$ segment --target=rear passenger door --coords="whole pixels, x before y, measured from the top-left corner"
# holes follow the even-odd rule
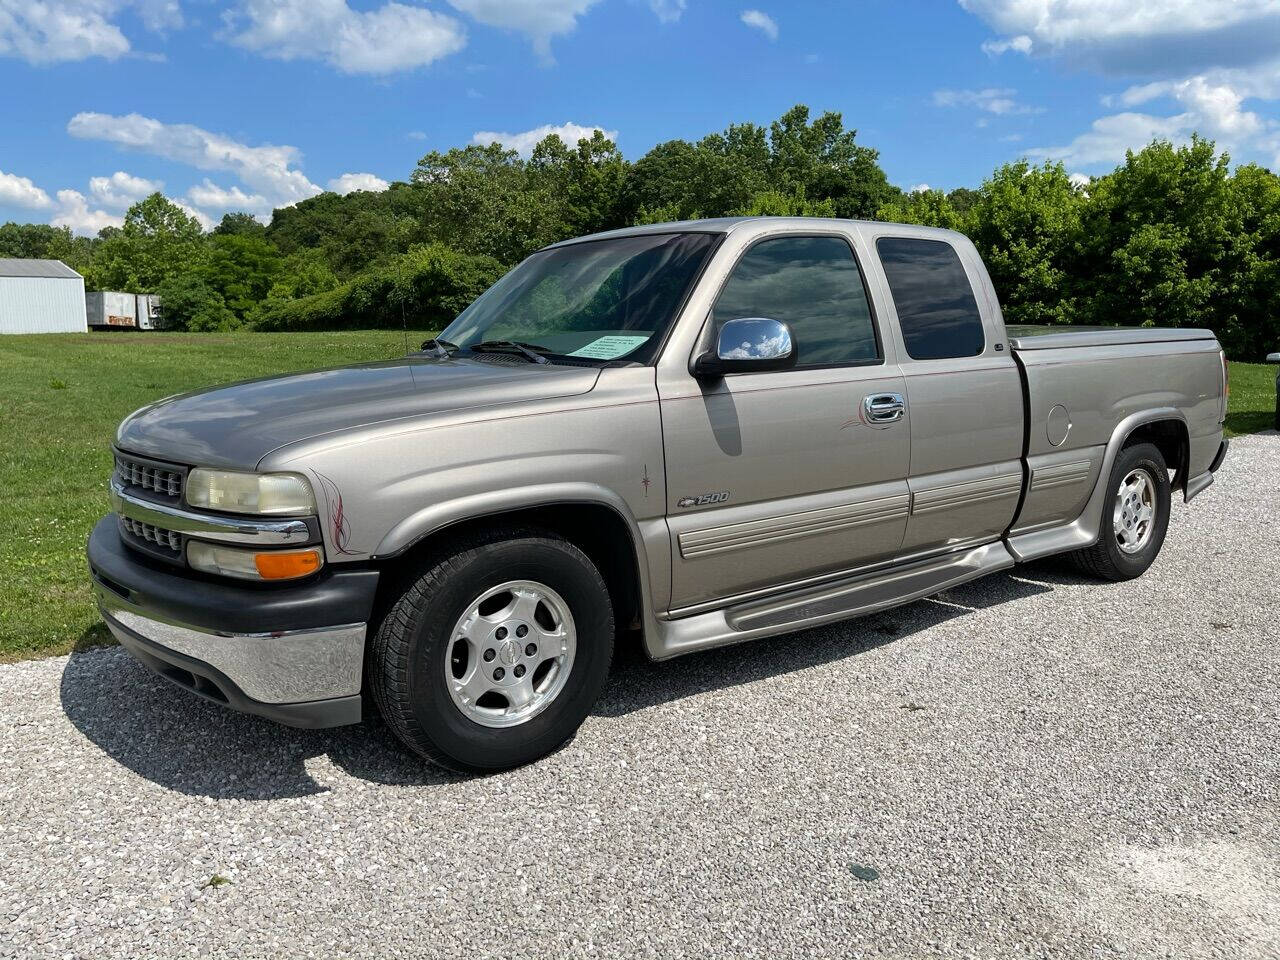
[[[903,546],[903,556],[944,550],[998,539],[1012,521],[1022,489],[1023,389],[993,302],[986,296],[985,271],[971,243],[956,234],[897,236],[890,227],[875,234],[874,245],[896,319],[895,332],[910,410],[911,449],[909,479],[911,510]]]
[[[842,233],[768,235],[740,249],[723,249],[706,282],[714,293],[700,339],[676,346],[677,357],[665,353],[658,372],[667,473],[668,521],[672,539],[672,609],[683,610],[893,558],[901,544],[907,517],[908,421],[905,404],[872,426],[861,413],[867,398],[902,397],[903,383],[891,350],[881,339],[851,238]],[[689,371],[691,357],[712,344],[725,321],[746,317],[765,317],[789,324],[798,357],[795,369],[737,373],[710,380],[695,379]]]

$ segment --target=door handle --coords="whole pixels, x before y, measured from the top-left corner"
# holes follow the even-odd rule
[[[905,402],[902,394],[890,393],[869,395],[864,398],[863,409],[866,422],[873,425],[890,423],[901,419],[905,412]]]

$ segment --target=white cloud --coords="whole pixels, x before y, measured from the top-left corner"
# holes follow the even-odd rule
[[[249,194],[235,186],[224,188],[205,178],[201,183],[191,187],[187,193],[187,199],[196,207],[222,212],[232,211],[258,213],[270,213],[273,205],[261,194]]]
[[[551,61],[550,41],[555,36],[570,33],[576,28],[577,19],[601,0],[448,0],[451,6],[486,25],[518,31],[530,36],[536,53],[545,60]]]
[[[1117,97],[1107,98],[1106,103],[1130,107],[1167,99],[1177,102],[1182,112],[1167,117],[1128,110],[1094,120],[1090,130],[1064,146],[1043,148],[1031,151],[1032,155],[1066,162],[1074,166],[1100,166],[1118,163],[1123,160],[1126,150],[1138,150],[1157,137],[1179,143],[1188,142],[1193,132],[1214,140],[1218,147],[1237,157],[1243,154],[1263,152],[1270,161],[1280,150],[1280,124],[1244,107],[1241,92],[1226,84],[1212,82],[1202,75],[1176,81],[1158,81],[1129,88]]]
[[[1145,81],[1103,101],[1107,107],[1131,108],[1160,101],[1172,102],[1178,112],[1161,116],[1156,108],[1146,112],[1123,111],[1099,118],[1090,128],[1066,145],[1040,148],[1032,154],[1090,166],[1122,161],[1126,149],[1139,149],[1156,136],[1185,142],[1193,131],[1213,139],[1236,158],[1263,155],[1280,163],[1280,124],[1246,105],[1250,99],[1280,99],[1280,4],[1273,0],[958,0],[964,8],[982,19],[1003,38],[983,45],[992,54],[1008,49],[1064,60],[1068,64]]]
[[[992,40],[984,41],[981,45],[982,51],[990,56],[998,56],[1010,50],[1024,54],[1029,54],[1034,46],[1030,37],[1025,35],[1019,35],[1005,40]]]
[[[0,56],[15,57],[37,65],[76,61],[94,57],[116,59],[131,52],[132,44],[114,21],[124,10],[132,8],[147,29],[155,31],[182,25],[183,19],[177,0],[0,0]]]
[[[661,22],[666,23],[678,21],[683,14],[687,6],[686,0],[649,0],[650,7]]]
[[[1218,135],[1233,137],[1250,137],[1263,130],[1264,122],[1256,113],[1242,109],[1243,96],[1227,84],[1213,84],[1204,77],[1198,76],[1178,81],[1162,81],[1129,88],[1117,99],[1123,106],[1136,106],[1161,97],[1170,97],[1203,119],[1208,130]]]
[[[744,340],[739,346],[728,351],[724,356],[729,359],[750,359],[775,357],[790,349],[789,338],[783,335],[772,337],[763,337],[754,344],[750,341]]]
[[[935,105],[945,107],[969,106],[996,115],[1028,114],[1042,111],[1020,103],[1015,100],[1016,90],[1009,88],[986,88],[978,90],[954,90],[942,89],[934,92],[933,99]]]
[[[93,201],[107,207],[124,209],[152,194],[163,190],[163,182],[133,176],[123,171],[117,171],[109,177],[94,177],[89,180],[89,192]]]
[[[1092,182],[1093,178],[1088,175],[1080,173],[1071,173],[1068,178],[1070,183],[1078,189],[1083,190],[1087,189]]]
[[[75,115],[68,124],[68,132],[75,137],[105,141],[205,170],[230,171],[274,206],[288,205],[322,192],[295,166],[300,160],[300,153],[295,147],[283,145],[250,146],[221,134],[212,133],[190,124],[170,124],[136,114],[117,116],[88,112]]]
[[[528,158],[536,144],[549,135],[556,134],[570,147],[574,147],[580,139],[590,139],[598,128],[608,139],[616,141],[619,131],[605,129],[600,126],[585,126],[570,122],[556,126],[545,125],[517,133],[509,133],[490,131],[478,131],[472,138],[474,143],[485,146],[496,141]]]
[[[989,46],[1045,54],[1068,54],[1075,60],[1118,72],[1189,73],[1209,65],[1247,62],[1274,57],[1280,21],[1280,6],[1272,0],[960,0],[961,5],[1008,39]]]
[[[778,39],[779,31],[777,23],[767,14],[757,9],[747,9],[740,14],[740,19],[743,24],[764,34],[771,42]]]
[[[920,183],[910,188],[909,192],[914,194],[917,193],[927,193],[932,189],[928,183]]]
[[[98,209],[90,209],[87,199],[78,191],[67,189],[57,191],[57,210],[50,222],[53,226],[69,228],[78,235],[93,236],[106,226],[120,226],[123,222],[123,217]]]
[[[215,224],[211,217],[202,211],[179,199],[173,199],[172,202],[187,214],[197,220],[203,231],[208,232],[212,230]]]
[[[348,74],[387,74],[422,66],[461,50],[466,44],[465,30],[457,19],[419,7],[390,2],[369,11],[353,10],[345,0],[246,0],[226,18],[234,31],[231,41],[250,50],[281,60],[308,59],[323,61]]]
[[[382,192],[389,187],[389,182],[370,173],[345,173],[340,176],[328,181],[328,188],[332,191],[344,195],[356,191]]]
[[[414,130],[406,134],[406,138],[417,141],[424,141],[427,139],[427,135],[424,131]]]
[[[1062,162],[1074,167],[1096,167],[1113,165],[1123,161],[1126,151],[1139,149],[1154,139],[1185,140],[1194,128],[1190,116],[1159,117],[1147,114],[1129,112],[1102,117],[1094,121],[1089,130],[1062,146],[1036,148],[1028,151],[1028,156]]]
[[[0,171],[0,205],[16,206],[28,209],[43,209],[49,207],[52,202],[46,192],[37,186],[28,178]]]

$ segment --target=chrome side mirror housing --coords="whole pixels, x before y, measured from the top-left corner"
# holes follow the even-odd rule
[[[770,371],[795,367],[797,354],[789,328],[785,323],[769,318],[752,317],[729,320],[720,328],[715,349],[704,354],[695,361],[693,372],[697,377],[718,377],[729,373]]]

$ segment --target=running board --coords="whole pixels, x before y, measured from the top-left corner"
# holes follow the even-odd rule
[[[874,574],[831,582],[680,619],[657,621],[657,643],[650,647],[655,659],[664,659],[700,650],[861,616],[917,600],[977,578],[1015,566],[1015,559],[1001,541]]]

